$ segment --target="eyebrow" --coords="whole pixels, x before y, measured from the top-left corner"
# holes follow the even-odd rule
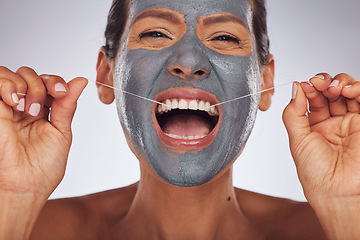
[[[162,10],[152,9],[153,10],[148,10],[141,13],[134,19],[133,24],[138,21],[142,19],[151,17],[152,18],[156,18],[163,19],[176,24],[180,24],[181,23],[181,19],[176,15],[170,12],[167,12]]]
[[[232,22],[240,24],[246,27],[245,23],[240,19],[237,17],[233,15],[219,15],[215,16],[209,16],[204,19],[203,22],[204,25],[209,25],[217,23]]]

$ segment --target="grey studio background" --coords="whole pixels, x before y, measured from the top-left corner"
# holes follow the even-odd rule
[[[95,67],[98,51],[104,42],[103,33],[105,29],[107,15],[112,0],[64,0],[60,1],[38,0],[0,0],[0,64],[14,70],[23,65],[32,67],[39,73],[58,74],[68,81],[77,76],[82,76],[95,80],[96,74]],[[333,75],[342,72],[349,73],[360,81],[360,70],[359,61],[360,17],[358,13],[360,2],[356,0],[295,0],[268,0],[268,21],[272,52],[276,60],[276,85],[297,80],[306,80],[319,72],[328,72]],[[73,123],[74,140],[70,153],[66,173],[62,182],[50,198],[77,196],[129,185],[139,179],[138,161],[128,148],[120,126],[114,104],[107,106],[98,101],[95,85],[90,82],[80,99]],[[282,111],[291,98],[291,84],[277,89],[270,110],[264,113],[259,112],[255,128],[242,155],[236,162],[234,168],[234,186],[270,195],[305,201],[288,146],[288,139],[281,119]]]

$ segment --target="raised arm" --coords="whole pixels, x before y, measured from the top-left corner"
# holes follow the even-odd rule
[[[76,102],[87,83],[85,78],[75,78],[67,84],[61,77],[50,75],[39,76],[33,69],[23,67],[14,72],[4,67],[0,67],[0,193],[0,239],[28,239],[36,219],[49,196],[61,181],[64,175],[66,163],[72,139],[71,123],[76,107]]]
[[[360,83],[347,74],[340,74],[332,78],[329,74],[323,73],[311,79],[309,83],[295,83],[293,94],[293,99],[284,111],[283,117],[289,136],[291,152],[297,168],[299,178],[303,187],[305,196],[315,211],[322,225],[330,239],[360,239],[360,113]]]

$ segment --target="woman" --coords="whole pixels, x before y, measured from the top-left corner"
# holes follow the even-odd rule
[[[353,208],[356,204],[356,182],[346,181],[346,189],[341,181],[344,176],[352,177],[355,173],[338,171],[339,167],[355,164],[349,170],[355,170],[356,163],[345,158],[357,159],[359,108],[359,83],[345,73],[332,78],[324,73],[311,79],[311,83],[294,84],[293,99],[284,113],[284,120],[289,132],[292,151],[307,198],[312,206],[264,196],[233,188],[231,180],[231,165],[243,149],[253,124],[257,107],[265,111],[270,105],[271,92],[262,93],[261,99],[255,96],[240,102],[209,108],[206,104],[214,105],[225,100],[271,87],[273,83],[273,60],[266,50],[266,31],[261,35],[255,25],[256,14],[261,13],[261,2],[235,1],[195,1],[183,3],[162,0],[150,1],[137,0],[128,7],[122,5],[123,13],[111,12],[109,16],[123,16],[126,24],[123,32],[112,40],[110,36],[107,44],[98,55],[98,83],[113,84],[122,89],[162,102],[165,106],[141,101],[123,93],[116,93],[99,85],[99,97],[105,104],[117,100],[120,120],[131,148],[140,161],[141,181],[126,188],[77,199],[57,200],[43,204],[62,178],[71,139],[70,123],[75,109],[75,103],[86,83],[85,79],[77,78],[67,84],[59,77],[51,75],[38,76],[31,68],[20,68],[15,74],[5,68],[1,69],[2,79],[1,105],[3,140],[1,188],[3,216],[2,233],[5,238],[28,238],[38,216],[32,235],[33,239],[84,239],[88,238],[159,239],[252,239],[260,238],[315,239],[325,238],[320,222],[329,237],[353,238],[356,232],[351,229]],[[308,98],[311,112],[306,116],[307,102]],[[50,124],[46,119],[51,105]],[[112,36],[111,20],[107,33]],[[24,102],[22,95],[15,92],[27,94]],[[46,98],[47,90],[53,99]],[[331,178],[326,178],[333,168]],[[346,224],[349,228],[343,228],[340,224]],[[342,138],[333,138],[331,133]],[[343,209],[345,203],[349,208]]]

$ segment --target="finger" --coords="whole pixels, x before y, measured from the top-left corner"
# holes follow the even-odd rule
[[[65,97],[61,98],[55,98],[51,106],[50,119],[52,125],[70,139],[71,137],[71,123],[76,109],[77,101],[88,82],[86,78],[76,78],[67,83],[68,89],[68,93]]]
[[[346,99],[347,106],[348,110],[348,112],[355,113],[360,113],[360,105],[358,101],[354,99]]]
[[[308,117],[310,126],[312,126],[325,120],[331,117],[329,108],[328,101],[323,95],[323,94],[314,88],[313,86],[306,82],[301,82],[301,86],[309,103],[309,110]]]
[[[9,105],[8,106],[5,102],[1,101],[0,102],[0,119],[3,119],[13,121],[14,112]]]
[[[26,94],[27,89],[27,85],[25,81],[17,74],[13,72],[7,68],[2,66],[0,66],[0,78],[6,79],[10,80],[14,82],[16,86],[16,92],[19,93]]]
[[[305,94],[302,89],[299,83],[295,82],[293,85],[293,97],[291,101],[285,109],[283,113],[283,121],[287,130],[289,137],[290,143],[290,147],[292,150],[292,152],[296,152],[296,146],[299,146],[299,143],[311,132],[309,123],[308,118],[306,115],[307,111],[307,100]]]
[[[360,82],[356,81],[356,82],[351,83],[343,87],[342,92],[343,96],[350,99],[354,99],[360,102]]]
[[[64,79],[59,76],[53,75],[46,75],[44,74],[40,76],[48,92],[48,94],[46,98],[44,103],[44,107],[50,108],[52,104],[54,98],[61,98],[67,95],[68,91],[68,87],[67,84]]]
[[[2,66],[0,66],[0,78],[3,78],[11,81],[14,82],[14,83],[16,87],[16,92],[18,93],[19,103],[16,107],[13,107],[14,110],[24,112],[25,102],[24,96],[27,91],[27,85],[25,81],[17,74],[13,72],[7,68]],[[16,101],[17,100],[15,95],[13,95],[14,101]]]
[[[331,115],[334,116],[341,116],[345,115],[348,111],[348,107],[346,98],[341,94],[343,87],[355,81],[357,81],[347,74],[339,74],[334,77],[334,78],[332,82],[327,90],[323,92],[323,95],[328,98],[329,102],[329,106]]]
[[[314,77],[309,80],[309,81],[314,87],[316,89],[321,92],[327,90],[331,83],[332,79],[332,78],[329,74],[325,73],[319,73]]]
[[[345,86],[342,90],[342,95],[347,98],[347,107],[349,112],[356,113],[360,113],[360,82],[356,82]]]
[[[66,96],[68,91],[68,87],[67,84],[64,79],[59,76],[53,75],[41,75],[40,77],[44,84],[48,92],[48,94],[55,98],[60,98]]]
[[[28,87],[26,96],[25,101],[25,112],[26,112],[32,116],[38,116],[43,106],[47,94],[46,89],[42,80],[41,79],[33,69],[26,67],[22,67],[18,69],[16,73],[23,78],[25,82],[26,82]]]
[[[19,99],[16,92],[16,87],[15,83],[10,80],[6,79],[0,79],[0,97],[3,101],[3,102],[12,107],[14,107],[18,105],[19,103]]]
[[[54,98],[53,97],[48,95],[45,101],[44,106],[44,107],[49,108],[51,108],[51,106],[53,102]]]

